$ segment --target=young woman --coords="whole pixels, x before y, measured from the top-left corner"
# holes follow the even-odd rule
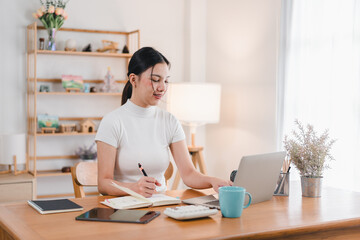
[[[127,194],[111,185],[113,180],[118,184],[126,187],[148,198],[157,192],[166,191],[164,173],[169,164],[169,148],[172,154],[181,176],[185,184],[190,187],[199,189],[212,187],[217,191],[220,186],[230,185],[231,182],[201,174],[195,169],[190,159],[183,130],[178,120],[171,114],[156,106],[163,97],[168,88],[170,63],[161,53],[150,47],[144,47],[135,52],[129,63],[128,72],[128,81],[124,87],[122,99],[122,106],[106,115],[101,122],[96,137],[98,156],[98,188],[100,193],[104,194],[121,196]],[[138,162],[142,165],[148,176],[144,176],[138,166]]]

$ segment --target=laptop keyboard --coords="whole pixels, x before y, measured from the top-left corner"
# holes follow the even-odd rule
[[[210,205],[219,207],[220,205],[219,204],[219,200],[213,200],[215,201],[206,202],[206,205]]]

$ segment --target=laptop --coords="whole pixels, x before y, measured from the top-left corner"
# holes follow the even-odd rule
[[[286,153],[284,150],[283,152],[278,152],[263,154],[244,156],[240,161],[237,173],[233,185],[244,187],[252,196],[251,204],[253,204],[269,200],[272,198]],[[220,209],[219,201],[217,195],[211,195],[187,199],[182,201],[183,203],[197,205],[202,205],[214,208]],[[244,202],[248,202],[248,196]]]

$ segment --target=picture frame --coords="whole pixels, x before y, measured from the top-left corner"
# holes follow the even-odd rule
[[[82,76],[72,75],[62,75],[62,84],[63,88],[68,89],[68,88],[73,89],[81,89],[81,91],[84,87],[83,79]]]

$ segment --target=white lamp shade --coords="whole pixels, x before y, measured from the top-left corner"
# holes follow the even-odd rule
[[[220,109],[220,105],[221,87],[219,84],[209,83],[205,83],[184,82],[180,83],[170,83],[168,91],[168,110],[177,117],[177,119],[185,124],[194,125],[199,125],[209,123],[215,123],[219,122]]]
[[[11,134],[7,135],[0,135],[0,164],[9,164],[7,165],[13,164],[13,158],[14,154],[16,156],[17,164],[22,164],[26,163],[26,138],[25,134]]]

